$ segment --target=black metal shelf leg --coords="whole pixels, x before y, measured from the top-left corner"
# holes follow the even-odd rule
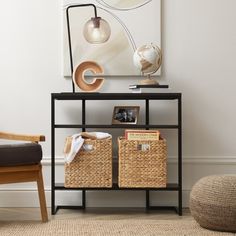
[[[55,131],[54,127],[55,125],[55,100],[52,96],[51,98],[51,214],[54,215],[56,214],[55,201]]]
[[[150,207],[150,194],[149,190],[146,190],[146,209],[147,211]]]
[[[179,186],[178,197],[178,212],[181,217],[182,213],[182,106],[181,97],[179,97],[178,102],[178,124],[179,128],[178,129],[178,182]]]
[[[86,207],[86,190],[82,190],[82,208],[85,209]]]

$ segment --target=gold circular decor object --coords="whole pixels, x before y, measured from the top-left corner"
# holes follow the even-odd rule
[[[86,81],[85,76],[85,72],[90,71],[94,74],[103,74],[103,69],[100,65],[93,61],[85,61],[78,65],[74,72],[73,77],[73,82],[82,90],[88,92],[96,91],[96,90],[100,89],[104,82],[104,78],[93,78],[93,81],[91,82]]]

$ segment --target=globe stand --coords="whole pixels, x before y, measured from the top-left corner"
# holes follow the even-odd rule
[[[154,79],[150,77],[152,76],[148,75],[147,78],[141,80],[140,83],[142,85],[159,85],[159,83]]]

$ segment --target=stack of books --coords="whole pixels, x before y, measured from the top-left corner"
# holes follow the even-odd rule
[[[129,85],[129,89],[130,89],[132,93],[151,93],[160,92],[160,89],[168,89],[169,87],[169,85],[165,85],[155,84],[154,85],[150,84],[135,84],[133,85]]]
[[[143,140],[147,141],[154,140],[159,140],[160,138],[160,132],[157,130],[130,130],[126,129],[125,132],[125,139],[128,140]]]
[[[158,141],[160,138],[160,132],[157,130],[125,130],[125,139],[131,141],[129,140],[136,141]],[[149,143],[141,143],[137,145],[137,150],[144,151],[149,151],[151,147]]]

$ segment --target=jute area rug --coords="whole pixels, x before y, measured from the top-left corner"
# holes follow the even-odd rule
[[[102,236],[112,235],[129,236],[147,236],[151,235],[164,236],[230,236],[235,236],[236,234],[211,231],[202,228],[193,220],[187,220],[183,219],[177,220],[145,220],[141,219],[111,220],[98,220],[65,219],[61,220],[52,220],[47,223],[29,221],[15,222],[0,222],[0,236],[53,236],[87,236],[91,235]]]

